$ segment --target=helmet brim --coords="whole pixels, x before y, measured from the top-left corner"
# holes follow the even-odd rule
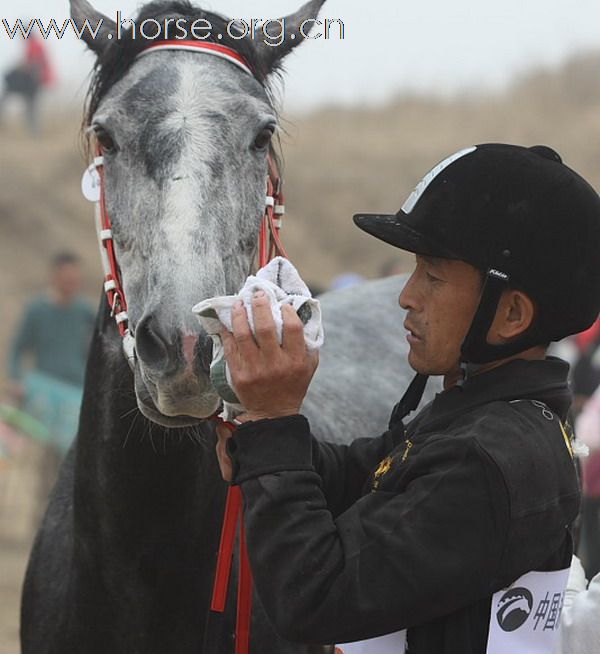
[[[460,259],[459,255],[440,244],[433,241],[415,229],[407,223],[408,214],[400,210],[397,214],[354,214],[353,219],[355,224],[363,231],[393,246],[419,255],[453,259]]]

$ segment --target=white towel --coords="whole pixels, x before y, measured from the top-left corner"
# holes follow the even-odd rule
[[[281,307],[285,304],[292,305],[303,322],[306,345],[309,351],[318,350],[322,346],[324,339],[319,301],[312,298],[310,291],[292,264],[284,257],[276,257],[253,276],[249,276],[238,295],[218,297],[204,300],[192,308],[205,331],[213,340],[213,357],[210,374],[212,382],[224,402],[222,417],[226,420],[230,420],[244,411],[244,407],[240,404],[231,382],[230,374],[225,361],[223,345],[219,333],[223,326],[232,332],[231,311],[236,301],[242,300],[246,309],[251,330],[254,334],[254,321],[252,309],[252,299],[255,293],[260,290],[264,291],[270,302],[279,342],[282,343],[282,329],[283,325]]]

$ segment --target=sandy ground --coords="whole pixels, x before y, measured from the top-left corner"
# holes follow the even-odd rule
[[[0,654],[16,654],[20,653],[19,640],[19,612],[21,588],[29,553],[36,529],[45,506],[47,494],[55,474],[55,463],[47,451],[32,443],[24,443],[9,464],[3,462],[0,468]]]
[[[19,615],[19,604],[20,590],[29,550],[29,543],[17,543],[1,540],[0,545],[0,604],[1,608],[0,613],[0,654],[16,654],[20,652],[18,635]]]

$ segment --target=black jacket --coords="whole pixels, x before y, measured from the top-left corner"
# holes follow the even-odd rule
[[[469,379],[462,385],[441,393],[405,427],[400,423],[377,439],[360,439],[347,447],[320,443],[311,437],[307,420],[301,416],[248,423],[238,429],[228,447],[234,463],[234,480],[243,490],[249,553],[258,594],[271,620],[284,637],[300,642],[329,643],[362,640],[407,628],[409,654],[486,654],[491,596],[530,570],[558,570],[569,566],[571,554],[570,526],[579,509],[579,490],[572,458],[558,419],[565,421],[570,399],[567,383],[568,364],[556,359],[531,362],[518,360]]]

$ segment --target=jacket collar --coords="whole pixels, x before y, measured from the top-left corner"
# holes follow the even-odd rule
[[[478,406],[496,401],[506,401],[528,399],[543,402],[563,420],[565,420],[572,398],[567,379],[570,366],[566,362],[554,357],[549,357],[544,360],[529,361],[517,359],[489,371],[469,377],[463,384],[439,393],[423,412],[422,419],[416,418],[420,430],[448,424],[461,415]]]

